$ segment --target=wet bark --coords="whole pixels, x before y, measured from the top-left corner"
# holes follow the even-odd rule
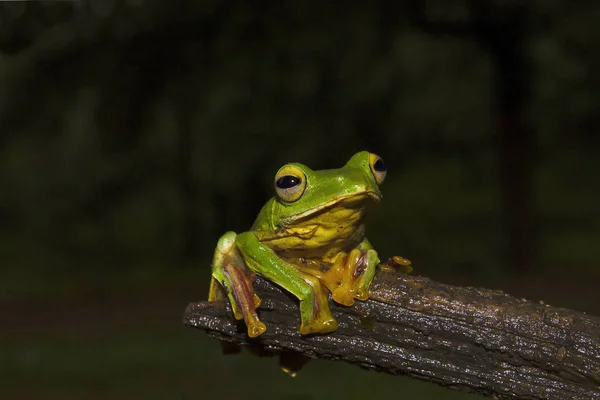
[[[345,361],[369,369],[431,381],[450,388],[503,398],[531,399],[600,398],[600,318],[573,311],[513,297],[499,291],[451,286],[422,277],[379,271],[372,285],[371,298],[365,302],[357,302],[351,307],[332,305],[332,312],[341,326],[333,334],[302,337],[299,333],[299,313],[297,300],[265,280],[257,278],[255,287],[263,302],[259,310],[260,317],[267,324],[267,331],[258,339],[248,339],[243,323],[233,320],[229,304],[201,302],[189,304],[184,317],[185,324],[204,330],[212,337],[235,344],[274,351],[297,351],[309,357]]]

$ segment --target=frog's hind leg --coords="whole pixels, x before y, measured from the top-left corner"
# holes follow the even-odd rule
[[[340,253],[334,263],[334,266],[327,272],[327,280],[331,280],[335,279],[338,281],[336,287],[330,289],[332,293],[332,297],[335,302],[347,306],[353,306],[358,284],[357,278],[362,274],[361,268],[362,252],[358,249],[354,249],[348,254]]]
[[[347,306],[352,306],[355,299],[363,301],[368,299],[369,295],[369,288],[376,271],[377,264],[380,262],[376,251],[372,249],[369,242],[365,239],[357,248],[351,250],[349,254],[341,253],[336,257],[333,267],[326,273],[324,279],[329,282],[338,281],[332,289],[328,284],[332,293],[332,298],[338,303]]]
[[[223,292],[229,298],[235,318],[239,320],[244,319],[248,329],[248,336],[255,337],[263,333],[266,329],[265,325],[259,319],[255,309],[260,303],[260,299],[255,293],[253,287],[253,282],[254,274],[248,270],[235,245],[236,234],[233,232],[227,232],[218,242],[213,261],[212,272],[212,278],[209,293],[209,301],[218,301],[224,298]]]
[[[369,289],[378,265],[380,261],[377,252],[372,249],[368,249],[366,252],[362,253],[359,264],[354,272],[355,276],[358,274],[355,298],[359,300],[364,301],[369,298]]]

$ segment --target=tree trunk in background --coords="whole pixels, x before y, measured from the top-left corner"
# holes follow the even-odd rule
[[[530,270],[535,262],[535,222],[533,200],[533,167],[531,161],[532,136],[519,115],[506,112],[501,117],[501,123],[499,137],[500,178],[502,198],[502,220],[508,240],[508,249],[512,267],[516,271]]]
[[[494,112],[497,118],[498,135],[498,155],[500,174],[501,208],[502,222],[507,240],[510,263],[513,271],[529,270],[535,264],[535,228],[533,166],[532,160],[533,156],[534,133],[527,123],[525,118],[526,108],[529,103],[530,75],[530,67],[526,53],[527,31],[529,11],[526,5],[516,5],[500,6],[491,1],[467,0],[467,5],[471,15],[467,20],[458,22],[451,20],[431,20],[426,16],[424,2],[417,0],[408,1],[408,17],[413,26],[431,35],[446,36],[476,40],[491,58],[494,76],[493,88],[494,104]]]
[[[507,239],[508,253],[513,271],[523,271],[531,269],[535,262],[535,227],[533,166],[534,144],[534,133],[525,119],[530,92],[530,68],[526,51],[527,34],[526,29],[528,11],[526,7],[518,6],[508,10],[491,25],[483,37],[483,44],[492,56],[495,78],[494,85],[495,107],[498,120],[498,151],[502,205],[502,220]]]
[[[196,254],[195,249],[195,241],[197,230],[197,221],[195,211],[195,207],[196,201],[192,170],[192,134],[189,120],[192,114],[188,112],[188,108],[183,105],[181,109],[186,110],[180,113],[178,151],[177,163],[178,167],[177,174],[179,185],[182,204],[182,243],[179,262],[181,266],[186,266],[189,262],[193,260]]]

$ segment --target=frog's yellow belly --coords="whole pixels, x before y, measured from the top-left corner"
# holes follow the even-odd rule
[[[258,232],[259,240],[271,248],[283,258],[290,259],[304,258],[304,259],[331,263],[337,254],[343,251],[347,252],[358,245],[364,238],[364,208],[359,208],[338,206],[329,209],[325,212],[319,213],[293,225],[284,227],[269,235],[262,235]]]

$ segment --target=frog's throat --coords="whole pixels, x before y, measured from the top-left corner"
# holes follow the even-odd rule
[[[382,195],[380,193],[370,190],[366,190],[347,195],[336,196],[318,206],[304,212],[292,215],[287,218],[291,220],[297,221],[323,211],[333,206],[345,203],[351,203],[355,201],[361,201],[370,200],[377,203],[382,199]]]

